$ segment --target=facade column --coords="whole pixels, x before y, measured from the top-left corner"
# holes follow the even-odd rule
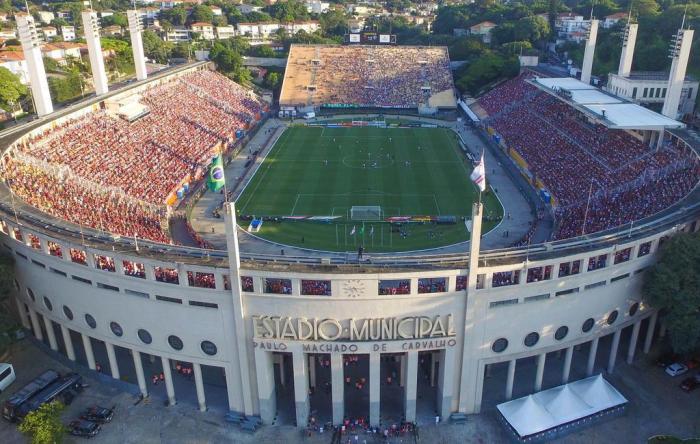
[[[658,311],[654,311],[654,312],[649,318],[649,320],[645,339],[643,351],[645,354],[649,353],[652,344],[654,331],[655,330],[658,313]]]
[[[436,369],[438,361],[439,353],[437,352],[431,352],[430,357],[431,360],[430,365],[430,385],[431,387],[435,387],[436,383],[436,377],[437,373]]]
[[[88,365],[91,370],[96,370],[96,365],[92,346],[90,337],[82,333],[82,339]]]
[[[568,383],[569,379],[572,359],[574,348],[573,346],[569,346],[566,350],[563,368],[562,379],[562,384]]]
[[[276,354],[278,355],[273,355],[276,359],[278,364],[279,374],[280,383],[282,387],[286,387],[286,381],[284,367],[284,363],[285,357],[281,354]]]
[[[309,357],[309,381],[310,387],[316,387],[316,360],[315,355],[310,354]]]
[[[633,326],[632,334],[630,340],[627,356],[627,363],[631,365],[634,359],[639,332],[641,324],[641,321],[637,321]]]
[[[343,423],[344,413],[344,378],[343,355],[339,353],[331,353],[331,372],[332,394],[332,417],[334,426]]]
[[[30,329],[31,327],[30,321],[29,321],[27,317],[27,313],[23,303],[18,296],[15,296],[15,299],[18,311],[18,315],[21,321],[22,326],[26,329]]]
[[[198,402],[200,412],[204,412],[207,410],[206,403],[206,399],[203,384],[203,380],[201,368],[200,364],[197,363],[193,363],[194,376],[195,380],[196,391]]]
[[[117,361],[115,353],[114,345],[108,342],[105,342],[107,353],[110,369],[111,374],[114,379],[120,379],[120,375]]]
[[[586,374],[587,376],[591,376],[593,374],[599,339],[597,336],[596,338],[591,341],[591,345],[589,351]]]
[[[517,359],[511,359],[508,364],[507,377],[505,395],[506,399],[508,400],[512,399],[512,393],[513,391],[514,379]]]
[[[403,359],[406,363],[404,395],[405,420],[408,422],[416,422],[416,409],[417,387],[418,354],[418,351],[408,351]]]
[[[380,386],[381,382],[380,378],[381,360],[381,354],[377,352],[369,353],[369,381],[370,403],[370,409],[369,420],[371,426],[379,426],[380,418]]]
[[[441,351],[440,365],[438,379],[438,393],[437,391],[438,402],[437,409],[443,421],[450,416],[452,409],[452,404],[454,392],[454,380],[452,373],[455,367],[455,347],[448,347]]]
[[[608,368],[607,370],[609,374],[613,373],[614,369],[620,340],[622,329],[618,329],[613,335],[613,338],[610,351],[608,362]]]
[[[75,361],[76,357],[75,358],[75,353],[69,329],[63,325],[61,325],[61,331],[64,344],[65,344],[67,357],[72,361]]]
[[[134,363],[135,370],[138,383],[139,389],[143,397],[148,397],[148,392],[144,374],[141,356],[140,352],[136,350],[131,350],[132,355]]]
[[[292,352],[293,361],[294,387],[296,418],[296,423],[298,428],[304,428],[308,425],[309,407],[309,391],[307,366],[308,362],[303,352]]]
[[[260,416],[264,424],[271,424],[274,420],[276,413],[276,397],[274,371],[273,354],[260,348],[255,348],[255,360],[257,379]]]
[[[43,334],[38,320],[38,316],[35,310],[31,307],[29,309],[30,318],[35,337],[40,341],[44,340],[43,339]]]
[[[43,316],[45,326],[50,347],[54,351],[58,351],[58,346],[54,329],[51,320],[47,316]]]
[[[405,388],[406,382],[406,375],[407,371],[406,364],[407,366],[406,354],[401,354],[403,355],[399,356],[400,362],[400,372],[399,379],[400,387]]]
[[[541,353],[537,358],[537,362],[535,382],[534,390],[537,392],[541,390],[542,388],[543,375],[545,366],[546,358],[546,353]]]
[[[172,377],[172,372],[170,366],[170,360],[165,357],[161,357],[162,365],[165,381],[169,405],[172,406],[176,404],[175,392]]]

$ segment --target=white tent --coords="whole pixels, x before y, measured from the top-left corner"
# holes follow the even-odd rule
[[[610,411],[627,403],[626,399],[599,374],[585,379],[550,389],[525,397],[500,404],[497,407],[503,418],[520,438],[530,437],[545,432],[555,431],[560,427],[574,424],[578,421],[597,415],[603,412]]]

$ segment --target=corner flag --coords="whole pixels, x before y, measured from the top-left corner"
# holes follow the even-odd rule
[[[484,156],[483,151],[481,157],[479,161],[475,166],[473,171],[470,176],[470,178],[477,186],[481,192],[485,192],[485,171]]]
[[[210,191],[217,192],[225,186],[224,168],[223,167],[222,156],[219,154],[212,159],[207,182],[207,185]]]

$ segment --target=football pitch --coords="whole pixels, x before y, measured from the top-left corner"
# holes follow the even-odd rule
[[[279,221],[267,220],[255,235],[279,243],[314,249],[334,251],[356,251],[361,244],[367,252],[407,251],[439,247],[467,240],[469,236],[462,217],[470,217],[472,204],[478,197],[477,189],[469,179],[472,167],[460,152],[455,135],[450,130],[435,128],[380,128],[364,127],[342,128],[290,127],[283,133],[237,201],[238,216],[277,217]],[[484,233],[496,225],[502,216],[504,209],[488,189],[482,197],[485,207]],[[456,216],[455,224],[415,223],[390,224],[383,220],[393,216]],[[372,206],[381,208],[381,220],[352,220],[351,207]],[[297,217],[326,216],[333,219],[329,222],[290,220],[290,216]],[[239,220],[242,229],[248,229],[248,221]]]

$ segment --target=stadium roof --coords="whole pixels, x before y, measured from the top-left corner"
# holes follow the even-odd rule
[[[607,127],[614,129],[659,130],[669,128],[684,128],[685,124],[641,106],[605,92],[593,86],[570,77],[558,78],[544,78],[536,77],[531,83],[543,90],[557,97],[582,112],[588,115]]]

